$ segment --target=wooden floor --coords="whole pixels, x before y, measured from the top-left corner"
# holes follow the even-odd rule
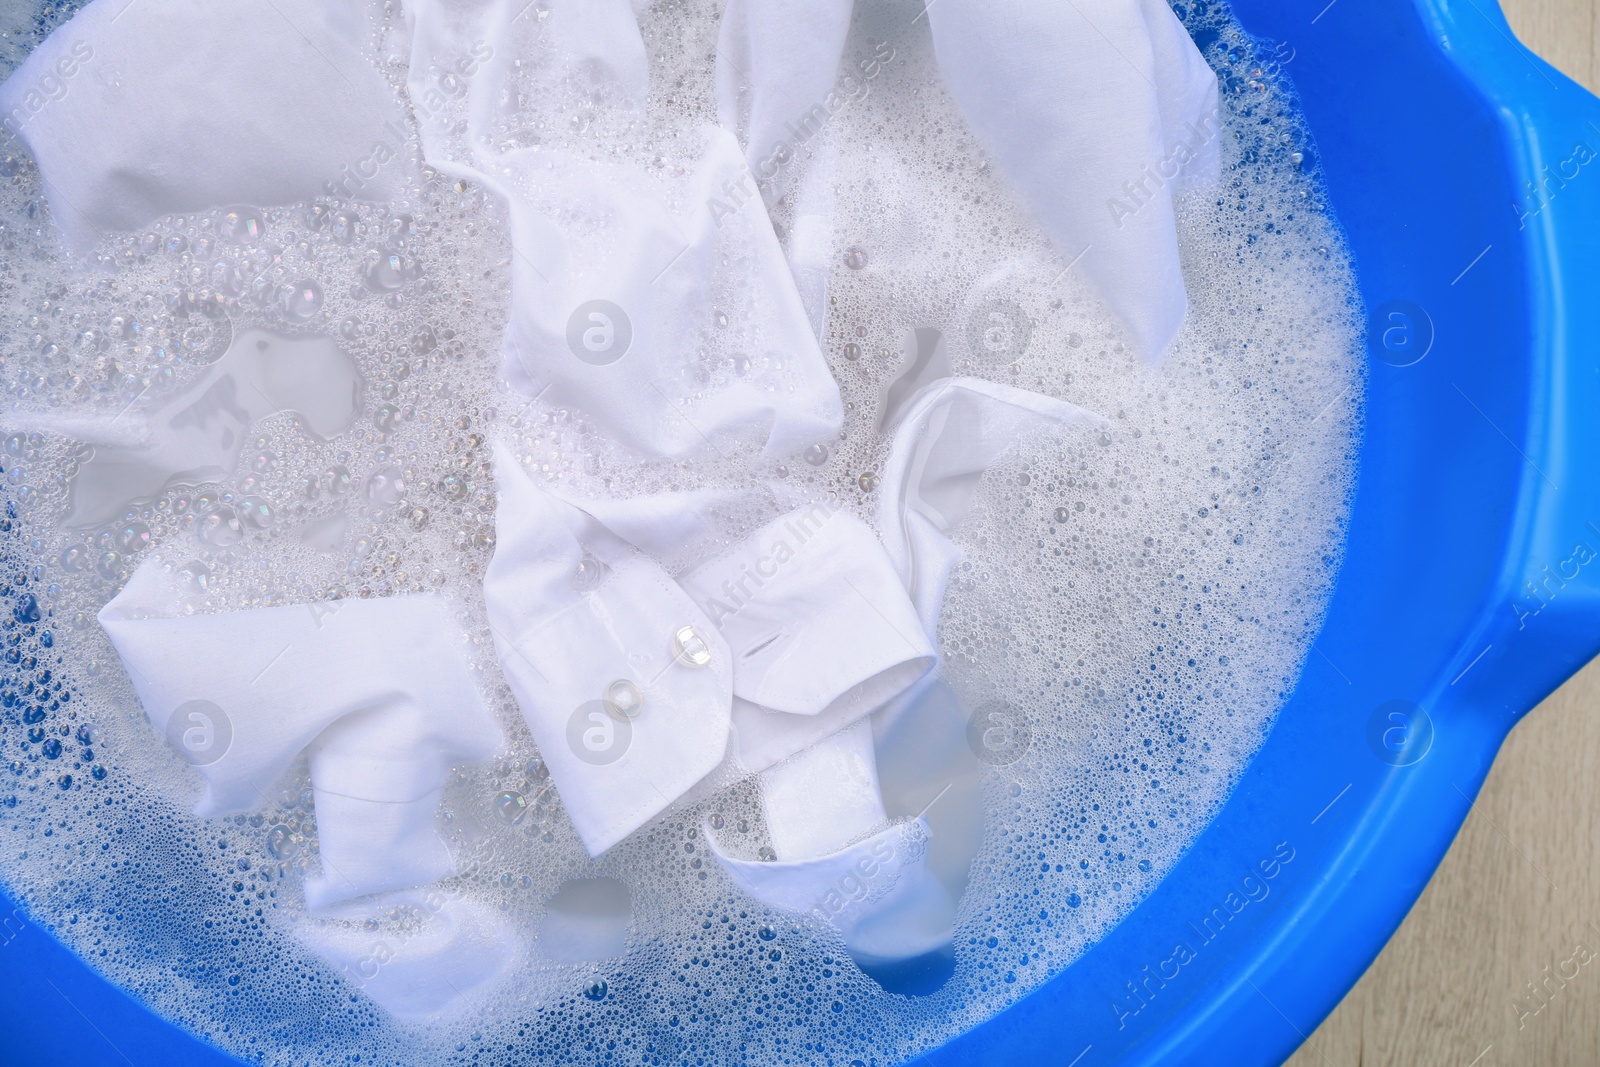
[[[1597,1067],[1600,1063],[1600,666],[1599,659],[1523,720],[1510,737],[1458,839],[1412,913],[1362,980],[1289,1062],[1290,1067]],[[1509,19],[1524,42],[1592,91],[1600,74],[1600,0],[1501,0]],[[1529,983],[1545,987],[1544,1001],[1532,999]]]

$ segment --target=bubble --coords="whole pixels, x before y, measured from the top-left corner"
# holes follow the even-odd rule
[[[63,569],[72,573],[83,572],[90,564],[90,549],[84,543],[75,543],[65,548],[60,557],[60,563]]]
[[[346,494],[351,486],[351,476],[348,470],[340,464],[326,468],[319,476],[316,483],[317,491],[322,495],[337,497]]]
[[[1053,515],[1054,521],[1059,524],[1063,524],[1070,520],[1070,513],[1068,509],[1064,507],[1058,507],[1054,510]]]
[[[139,521],[134,521],[123,525],[117,529],[115,537],[116,548],[123,553],[127,554],[140,551],[149,545],[151,534],[148,525]]]
[[[820,466],[826,463],[829,457],[829,451],[826,446],[819,443],[810,446],[803,452],[803,459],[812,466]]]
[[[328,230],[329,236],[336,242],[342,245],[350,245],[360,233],[360,222],[359,217],[354,211],[342,210],[333,213],[329,221]]]
[[[862,491],[870,493],[876,489],[879,485],[881,480],[878,474],[872,471],[868,471],[861,474],[857,480]]]
[[[265,838],[268,851],[274,858],[281,861],[292,859],[300,850],[292,832],[287,825],[276,824],[268,830]]]
[[[196,535],[201,542],[215,548],[226,548],[237,544],[242,540],[244,533],[243,526],[237,513],[232,507],[222,506],[213,509],[202,515],[195,528]]]
[[[758,930],[758,937],[764,941],[771,941],[775,939],[777,935],[776,929],[770,925],[762,925]]]
[[[847,360],[854,362],[860,359],[862,352],[862,348],[858,343],[850,342],[845,345],[844,350],[844,355]]]
[[[587,985],[584,989],[583,994],[586,999],[597,1002],[606,998],[609,990],[608,984],[604,980],[596,979]]]
[[[264,498],[257,496],[249,496],[240,500],[238,508],[239,516],[244,525],[252,529],[263,530],[273,525],[276,516],[273,508]]]
[[[515,825],[523,819],[528,809],[527,799],[519,792],[508,790],[500,793],[494,798],[494,806],[497,816],[504,822],[511,825]]]
[[[370,475],[366,487],[366,499],[374,508],[385,508],[398,503],[406,493],[406,485],[401,471],[398,467],[390,465],[379,468]]]
[[[846,251],[844,262],[846,266],[852,270],[862,270],[867,266],[868,260],[867,252],[859,247],[853,247]]]
[[[428,509],[420,507],[413,509],[409,515],[408,520],[413,529],[421,530],[427,527],[430,517]]]
[[[303,280],[285,290],[282,303],[284,313],[290,320],[303,323],[314,319],[323,307],[324,299],[322,288],[313,280]]]
[[[198,561],[192,561],[185,564],[178,572],[180,580],[191,593],[198,594],[204,594],[208,589],[211,577],[211,570],[205,563]]]
[[[263,238],[265,234],[265,223],[260,213],[253,208],[240,207],[230,209],[223,214],[218,229],[219,234],[225,239],[236,244],[252,245]]]
[[[397,291],[416,276],[415,266],[397,252],[378,257],[368,268],[365,278],[368,287],[375,292],[386,293]]]

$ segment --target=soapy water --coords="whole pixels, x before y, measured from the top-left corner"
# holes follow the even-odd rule
[[[405,197],[383,206],[340,200],[168,218],[144,233],[106,235],[91,266],[63,261],[35,170],[20,149],[0,149],[3,339],[6,646],[0,729],[0,875],[34,918],[154,1010],[248,1060],[267,1063],[743,1062],[900,1062],[995,1014],[1078,957],[1147,894],[1216,812],[1294,687],[1338,568],[1360,410],[1360,313],[1347,253],[1325,206],[1313,149],[1272,57],[1213,4],[1179,8],[1223,85],[1223,185],[1178,211],[1191,318],[1162,368],[1143,365],[1098,297],[1032,227],[946,98],[914,3],[860,4],[847,57],[889,46],[894,58],[828,122],[839,165],[824,347],[847,408],[843,435],[774,465],[718,453],[692,462],[638,459],[568,411],[504,392],[497,373],[512,254],[495,197],[419,167]],[[1059,396],[1107,417],[1103,433],[1030,442],[982,479],[939,627],[945,681],[879,742],[880,777],[890,816],[928,815],[928,866],[960,902],[952,957],[909,972],[861,969],[818,918],[775,913],[740,895],[709,853],[706,832],[738,855],[769,856],[754,782],[727,783],[589,860],[499,674],[480,587],[495,542],[490,440],[507,435],[525,468],[550,480],[617,495],[767,476],[872,521],[888,422],[911,380],[947,369]],[[94,614],[152,554],[181,575],[196,613],[441,589],[458,603],[480,682],[512,740],[503,759],[455,772],[438,825],[456,853],[458,874],[371,924],[382,938],[356,966],[337,972],[301,947],[303,877],[318,870],[316,817],[303,763],[254,814],[210,821],[192,817],[193,771],[232,736],[225,708],[195,708],[166,739],[151,728]],[[359,994],[440,900],[457,896],[500,910],[530,946],[503,983],[435,1025],[399,1025]],[[651,66],[661,123],[709,121],[717,3],[686,0],[641,15]],[[733,309],[707,308],[705,379],[764,372],[760,359],[716,340]],[[594,308],[575,336],[604,359],[627,310]],[[122,453],[136,420],[161,442],[161,463],[141,468]],[[873,889],[865,868],[818,902],[818,916]],[[388,58],[397,12],[376,20],[375,60]],[[772,210],[780,235],[793,225],[792,204]]]

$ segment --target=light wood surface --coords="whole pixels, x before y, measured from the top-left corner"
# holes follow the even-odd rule
[[[1391,942],[1354,989],[1289,1062],[1289,1067],[1591,1067],[1600,1066],[1600,954],[1600,933],[1600,690],[1599,659],[1521,721],[1504,746],[1473,811],[1432,881]],[[1570,76],[1594,91],[1600,71],[1600,0],[1501,0],[1508,17],[1522,40]],[[1541,988],[1542,1000],[1533,999],[1529,985]]]

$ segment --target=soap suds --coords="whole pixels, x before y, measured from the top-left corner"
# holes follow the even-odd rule
[[[88,270],[61,262],[33,163],[13,145],[0,146],[0,390],[4,391],[5,676],[0,688],[0,875],[37,921],[161,1014],[256,1063],[585,1063],[900,1062],[995,1014],[1080,955],[1149,892],[1214,814],[1269,729],[1320,624],[1340,559],[1361,406],[1360,312],[1349,257],[1325,206],[1313,147],[1264,46],[1204,2],[1179,10],[1223,82],[1222,186],[1178,211],[1191,318],[1162,368],[1144,366],[1100,300],[1038,234],[943,92],[914,2],[860,4],[846,59],[891,46],[894,57],[826,128],[838,154],[825,352],[847,405],[844,433],[820,451],[772,464],[729,453],[687,463],[631,457],[584,419],[502,391],[497,378],[511,259],[501,207],[484,188],[428,173],[389,206],[341,201],[170,218],[145,233],[108,237]],[[744,855],[765,842],[754,783],[740,781],[645,829],[596,861],[581,848],[499,672],[482,608],[481,580],[495,542],[490,440],[507,434],[528,470],[587,492],[623,494],[774,477],[803,499],[829,497],[871,522],[885,442],[878,406],[914,329],[939,329],[952,370],[1059,396],[1108,417],[1106,432],[1030,444],[984,478],[941,620],[939,644],[954,691],[985,720],[966,734],[975,773],[934,806],[950,833],[972,821],[952,978],[925,997],[894,996],[858,970],[823,925],[765,911],[736,892],[700,837],[706,825]],[[399,1026],[358,995],[359,975],[334,973],[295,941],[304,873],[316,870],[316,822],[303,765],[261,812],[205,822],[190,815],[195,779],[150,727],[94,614],[152,552],[185,576],[196,613],[441,589],[458,605],[482,684],[513,742],[504,760],[459,772],[447,791],[440,829],[457,848],[460,874],[438,888],[495,906],[538,951],[490,999],[431,1029]],[[106,425],[160,406],[202,378],[238,337],[331,338],[360,377],[354,426],[325,436],[289,413],[250,422],[230,476],[155,489],[104,524],[65,528],[75,472],[93,467],[79,437],[41,427],[89,416]],[[718,3],[661,0],[640,18],[652,65],[652,123],[662,134],[713,119],[711,59]],[[736,309],[707,308],[705,382],[744,373],[752,356],[717,338]],[[594,931],[573,933],[573,880],[606,886]],[[379,18],[373,56],[390,71],[397,11]],[[414,920],[400,913],[377,924],[397,946]],[[785,202],[773,214],[786,241],[797,209]],[[730,519],[729,540],[760,517]]]

